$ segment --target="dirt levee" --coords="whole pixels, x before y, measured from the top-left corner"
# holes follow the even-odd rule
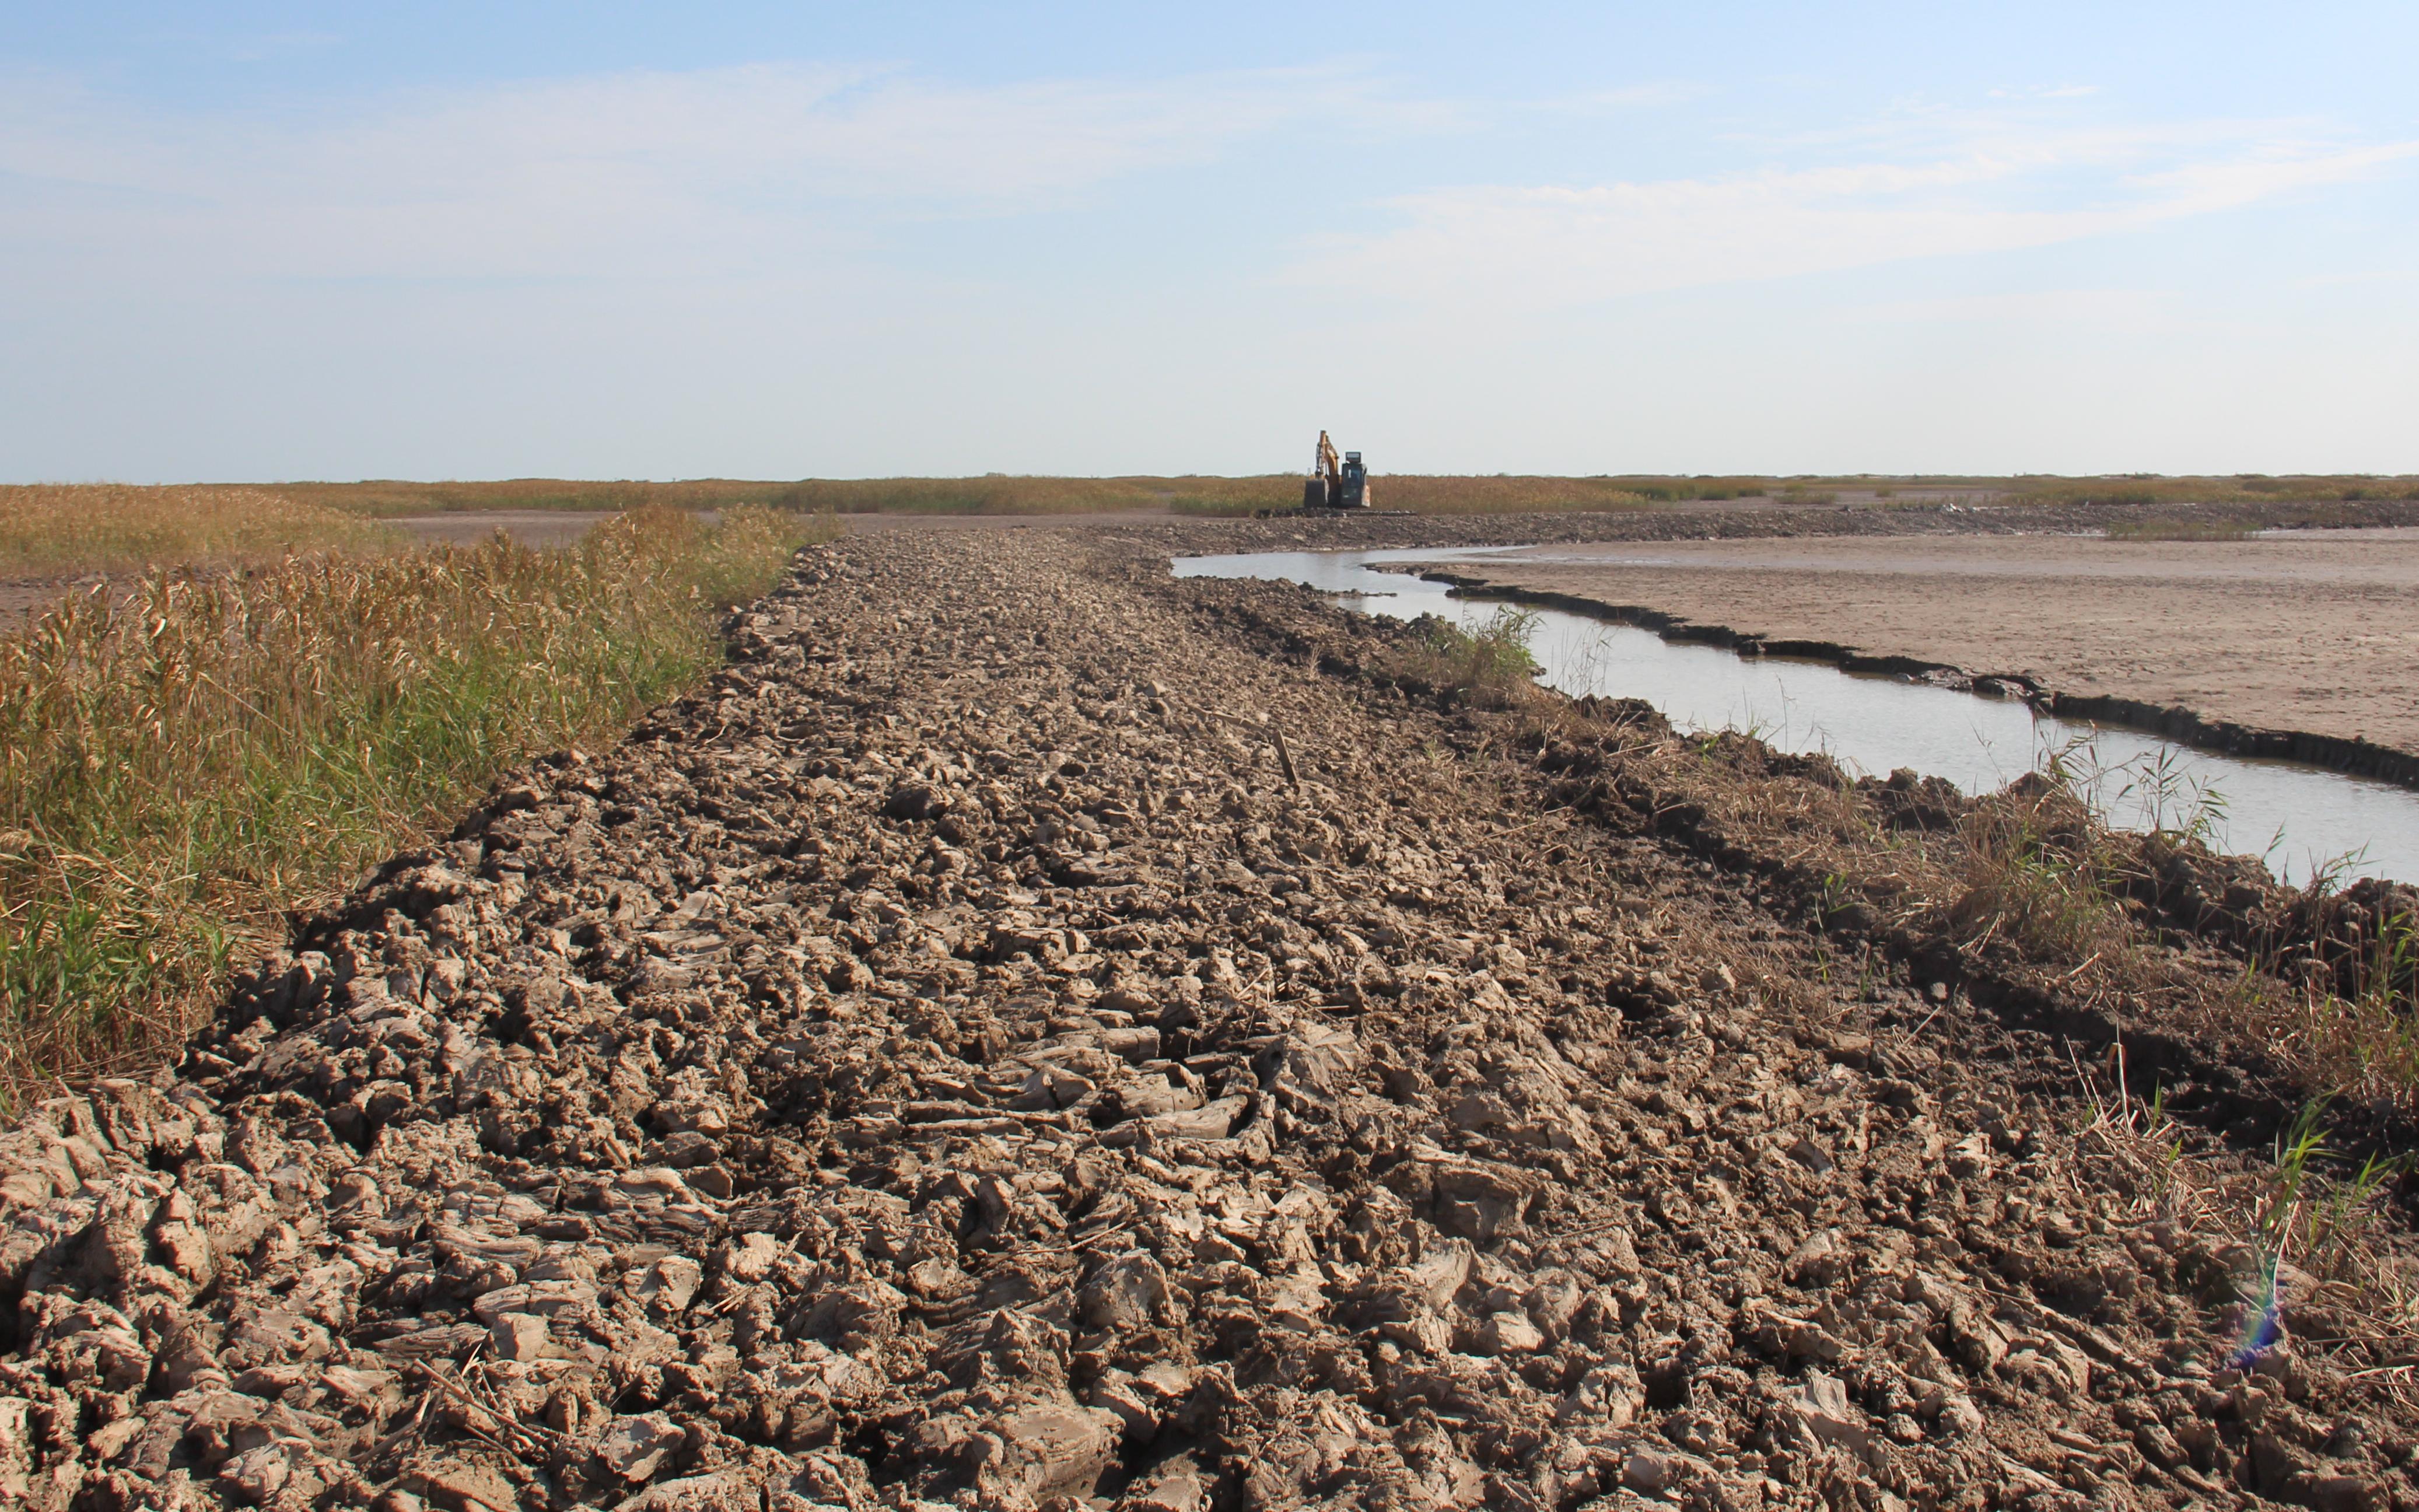
[[[2183,1505],[2277,1498],[2337,1507],[2408,1505],[2409,1420],[2382,1374],[2336,1363],[2331,1293],[2293,1289],[2281,1340],[2234,1305],[2249,1260],[2163,1211],[2164,1191],[2084,1109],[2064,1044],[1974,1007],[1964,964],[1921,971],[1833,956],[1764,882],[1723,875],[1669,806],[1583,814],[1470,717],[1373,678],[1394,632],[1282,585],[1169,581],[1159,538],[936,532],[863,537],[806,553],[793,580],[732,626],[733,667],[606,754],[562,754],[501,789],[441,844],[396,860],[241,993],[171,1078],[54,1101],[0,1149],[0,1489],[23,1505],[686,1509],[1487,1507]],[[1656,744],[1631,728],[1599,743],[1625,761]]]
[[[1829,641],[1866,655],[1904,656],[1987,674],[2018,673],[2057,691],[2190,709],[2209,719],[2373,742],[2417,753],[2419,749],[2419,529],[2289,532],[2237,542],[2119,541],[2068,535],[1894,536],[1559,546],[1451,569],[1459,576],[1659,612],[1770,640]]]

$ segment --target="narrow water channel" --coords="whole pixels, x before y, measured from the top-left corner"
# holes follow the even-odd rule
[[[1947,779],[1969,794],[1995,790],[2057,753],[2109,824],[2121,828],[2177,827],[2199,815],[2214,848],[2259,856],[2285,880],[2300,884],[2323,868],[2419,883],[2419,791],[2290,763],[2249,760],[2181,747],[2149,734],[2045,717],[2020,701],[1987,698],[1891,677],[1847,673],[1827,664],[1777,657],[1743,657],[1724,647],[1668,641],[1648,630],[1553,610],[1532,610],[1536,619],[1530,643],[1544,683],[1564,692],[1643,699],[1685,731],[1745,730],[1792,752],[1827,752],[1854,773],[1879,776],[1902,767]],[[1176,576],[1291,580],[1338,594],[1351,609],[1408,620],[1428,612],[1467,626],[1491,618],[1499,604],[1454,596],[1449,585],[1372,567],[1391,563],[1473,561],[1513,548],[1268,553],[1179,558]]]

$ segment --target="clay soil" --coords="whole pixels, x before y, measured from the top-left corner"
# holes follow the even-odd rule
[[[1555,547],[1451,569],[1459,576],[1624,607],[1635,606],[1764,639],[1834,642],[1864,655],[1906,656],[1985,675],[2014,673],[2059,692],[2124,699],[2260,729],[2305,732],[2419,751],[2419,529],[2294,532],[2237,542],[2136,542],[2047,534],[1706,541]]]
[[[0,1500],[39,1508],[995,1508],[1163,1512],[1295,1508],[2419,1506],[2406,1335],[2353,1284],[2266,1265],[2240,1242],[2273,1168],[2195,1128],[2152,1130],[2105,1071],[2157,1065],[2188,1117],[2264,1142],[2288,1106],[2241,1068],[2136,1026],[2119,1057],[2098,978],[1992,943],[1833,926],[1804,847],[1959,800],[1845,785],[1818,764],[1673,740],[1636,708],[1474,708],[1389,675],[1408,634],[1283,585],[1171,580],[1170,549],[1281,544],[1283,526],[885,532],[804,552],[791,581],[731,625],[732,666],[604,753],[563,752],[505,782],[447,839],[396,859],[245,983],[174,1069],[47,1103],[0,1149]],[[2189,986],[2207,948],[2144,937],[2143,960]]]

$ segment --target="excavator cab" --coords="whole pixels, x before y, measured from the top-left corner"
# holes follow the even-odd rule
[[[1358,451],[1339,455],[1324,430],[1319,435],[1312,473],[1304,482],[1303,507],[1311,509],[1363,509],[1370,505],[1366,469]]]

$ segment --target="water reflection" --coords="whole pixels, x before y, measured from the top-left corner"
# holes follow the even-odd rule
[[[2248,760],[2180,747],[2152,735],[2040,716],[2029,705],[1780,657],[1744,657],[1720,647],[1668,641],[1647,630],[1543,609],[1530,641],[1546,684],[1564,692],[1644,699],[1684,731],[1749,730],[1785,751],[1829,753],[1855,773],[1879,775],[1903,767],[1949,779],[1968,793],[1995,790],[2058,750],[2111,824],[2121,828],[2173,826],[2198,813],[2219,849],[2259,855],[2288,881],[2304,881],[2319,868],[2353,856],[2350,872],[2419,882],[2419,792],[2291,763]],[[1474,561],[1519,547],[1260,553],[1177,559],[1176,575],[1291,580],[1340,594],[1350,609],[1404,619],[1433,612],[1464,626],[1488,618],[1499,605],[1451,596],[1448,585],[1372,568],[1388,563]]]

